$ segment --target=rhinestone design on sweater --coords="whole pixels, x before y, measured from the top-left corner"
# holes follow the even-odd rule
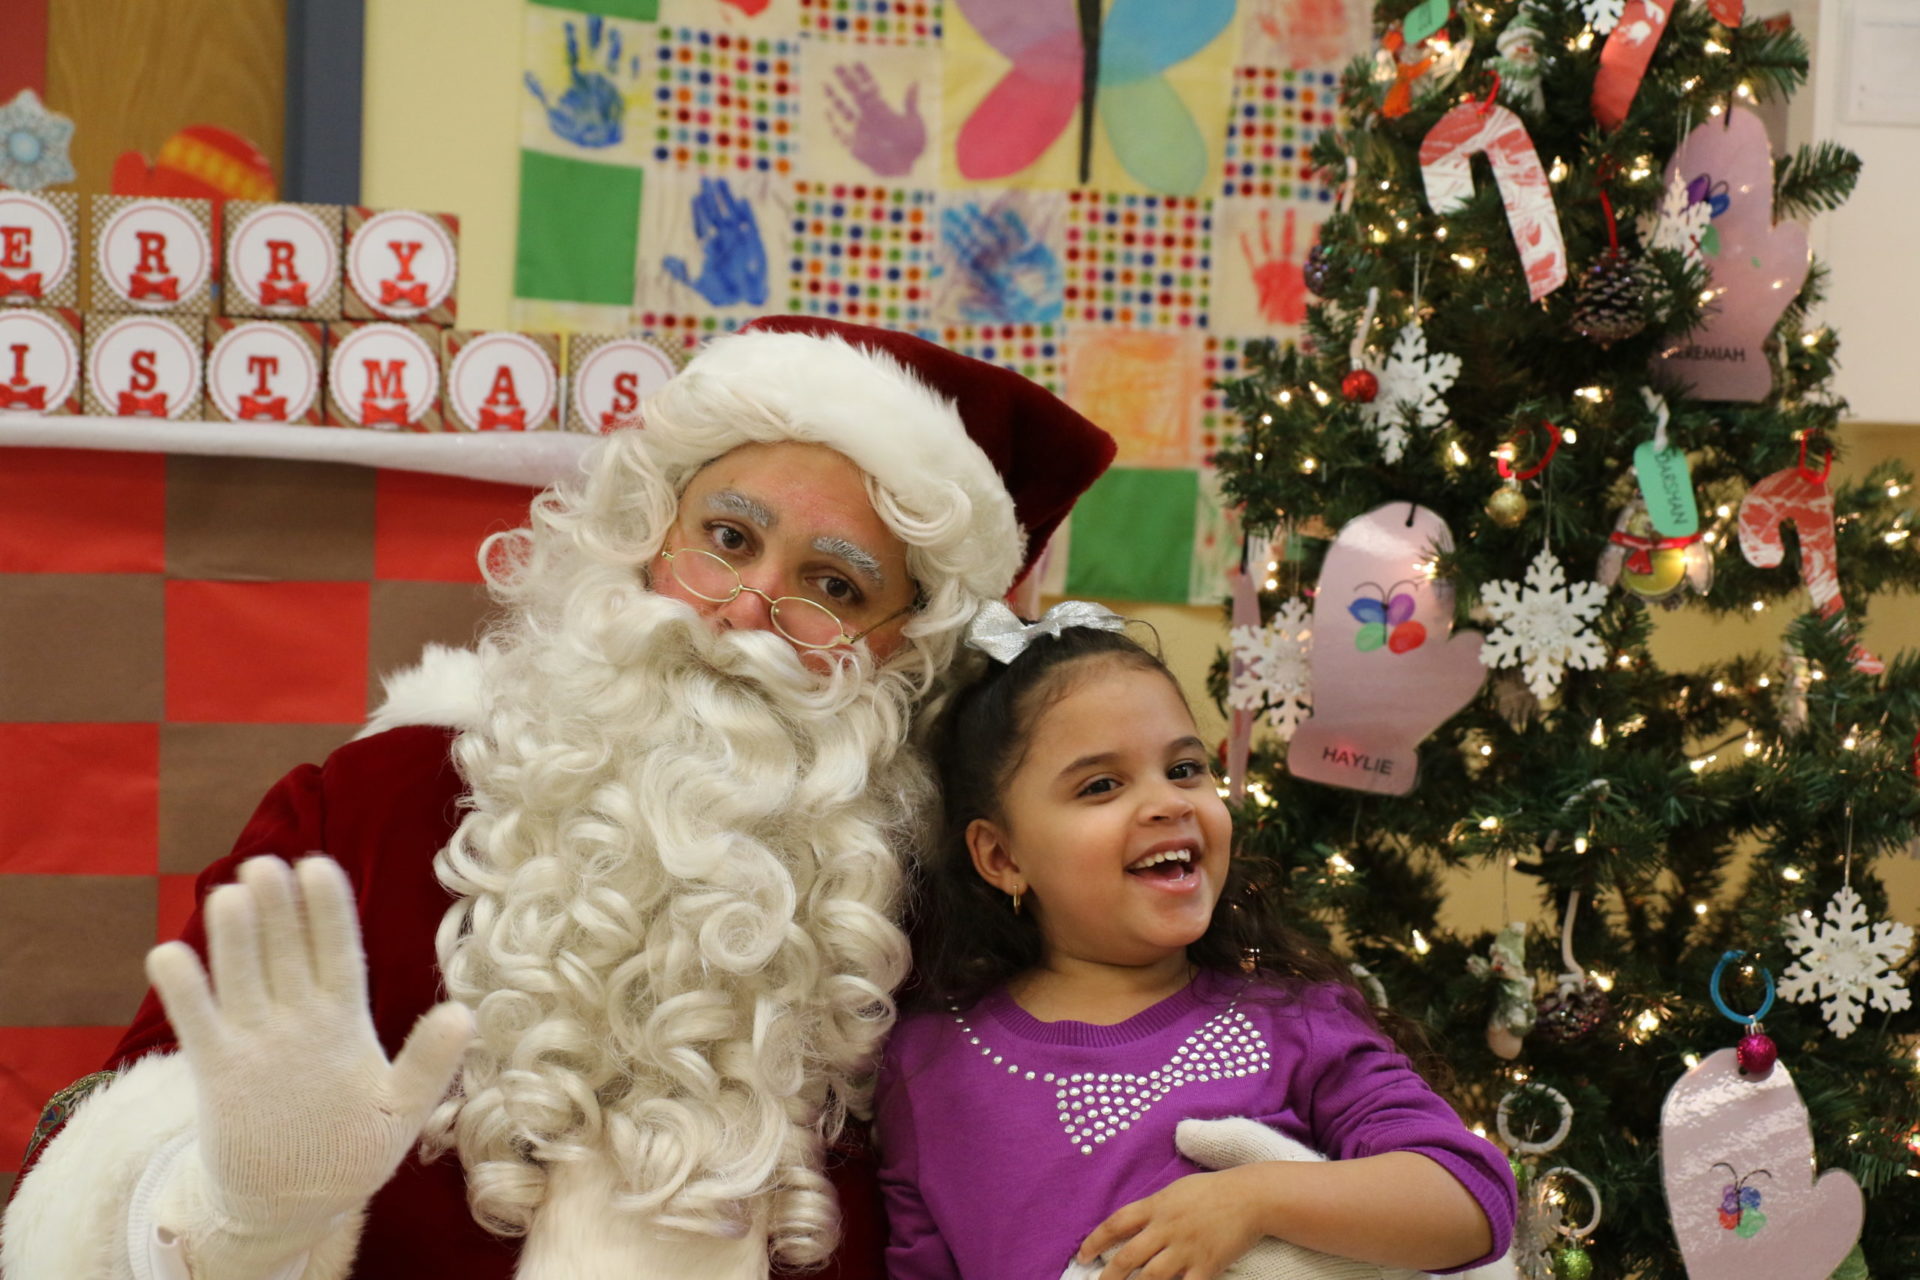
[[[1191,1033],[1166,1064],[1143,1076],[1127,1073],[1083,1072],[1065,1076],[1025,1069],[986,1046],[960,1014],[953,1015],[967,1041],[996,1067],[1004,1066],[1009,1075],[1053,1086],[1064,1136],[1086,1156],[1141,1118],[1159,1101],[1183,1085],[1250,1076],[1267,1070],[1272,1059],[1267,1045],[1256,1026],[1232,1005]]]

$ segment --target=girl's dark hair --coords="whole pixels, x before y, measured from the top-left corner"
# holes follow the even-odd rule
[[[1159,672],[1180,692],[1178,682],[1158,654],[1120,632],[1068,626],[1056,637],[1038,635],[1012,663],[990,662],[982,675],[952,697],[929,743],[941,786],[943,810],[936,847],[916,870],[908,911],[915,975],[902,998],[915,1008],[968,1008],[999,986],[1042,963],[1042,937],[1032,915],[1014,915],[1006,895],[983,879],[973,867],[964,833],[975,819],[1005,820],[999,803],[1006,783],[1022,762],[1040,715],[1098,663]],[[1258,973],[1283,985],[1329,984],[1343,989],[1349,1005],[1379,1023],[1419,1068],[1438,1084],[1439,1064],[1416,1023],[1372,1009],[1345,964],[1284,922],[1279,908],[1284,879],[1273,864],[1235,849],[1208,929],[1187,949],[1189,961],[1202,968],[1231,973]]]

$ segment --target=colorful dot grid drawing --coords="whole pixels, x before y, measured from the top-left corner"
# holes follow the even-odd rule
[[[1011,324],[990,326],[959,326],[942,329],[937,339],[956,352],[1012,370],[1058,395],[1062,394],[1064,387],[1063,366],[1065,350],[1065,332],[1060,326],[1049,324]]]
[[[709,339],[732,330],[735,324],[726,318],[711,316],[697,316],[637,309],[633,314],[632,328],[665,348],[677,347],[689,356]]]
[[[791,171],[797,130],[797,51],[794,42],[683,28],[663,28],[657,53],[655,161],[703,171],[754,170],[785,175]]]
[[[1069,321],[1149,329],[1205,328],[1210,270],[1211,216],[1207,202],[1196,198],[1104,193],[1071,191],[1066,237],[1065,315]]]
[[[801,0],[803,29],[811,32],[859,40],[905,42],[934,42],[941,38],[941,0]]]
[[[886,188],[861,184],[801,182],[795,184],[790,293],[794,309],[805,313],[899,329],[918,330],[928,322],[933,253],[931,225],[935,195],[927,190]]]
[[[1338,79],[1333,71],[1298,71],[1246,66],[1236,68],[1233,99],[1225,151],[1222,195],[1331,202],[1335,190],[1318,175],[1308,156],[1319,133],[1334,126]]]
[[[1204,357],[1205,389],[1202,394],[1200,420],[1200,449],[1205,464],[1211,466],[1213,456],[1218,449],[1234,440],[1242,427],[1240,418],[1229,405],[1226,395],[1219,387],[1218,383],[1243,376],[1245,371],[1244,346],[1253,339],[1227,335],[1207,334]]]

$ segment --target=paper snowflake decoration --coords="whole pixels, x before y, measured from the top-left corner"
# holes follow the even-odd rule
[[[1556,690],[1568,665],[1590,670],[1601,666],[1606,656],[1602,642],[1584,628],[1597,616],[1607,597],[1606,587],[1592,581],[1567,586],[1561,565],[1544,547],[1529,566],[1524,586],[1510,581],[1491,582],[1482,597],[1498,627],[1487,634],[1479,657],[1487,667],[1522,666],[1530,691],[1543,700]]]
[[[1790,946],[1800,953],[1784,973],[1777,989],[1780,998],[1801,1004],[1820,999],[1822,1013],[1832,1031],[1840,1038],[1847,1038],[1859,1025],[1862,1008],[1867,1004],[1886,1013],[1911,1008],[1911,994],[1903,980],[1893,971],[1914,944],[1913,928],[1893,921],[1868,924],[1864,905],[1850,885],[1843,885],[1826,906],[1823,925],[1811,923],[1811,912],[1789,917],[1784,922]]]
[[[1368,362],[1379,383],[1375,398],[1363,406],[1363,413],[1381,443],[1383,455],[1388,463],[1399,461],[1409,438],[1404,425],[1409,419],[1426,428],[1439,427],[1446,419],[1448,410],[1443,398],[1462,370],[1460,357],[1451,353],[1429,352],[1423,329],[1416,320],[1401,329],[1383,363]]]
[[[1680,253],[1691,265],[1704,262],[1706,238],[1710,228],[1712,209],[1709,201],[1690,202],[1689,183],[1677,172],[1671,177],[1658,214],[1643,217],[1640,222],[1641,238],[1649,249],[1668,249]]]
[[[1618,23],[1623,13],[1625,0],[1581,0],[1581,9],[1588,24],[1597,35],[1605,35],[1611,32]]]
[[[30,191],[73,180],[76,175],[68,155],[74,125],[70,119],[47,110],[32,89],[22,89],[11,101],[0,106],[0,185]]]
[[[1311,711],[1310,665],[1311,634],[1307,606],[1298,599],[1284,602],[1263,627],[1236,627],[1229,632],[1235,671],[1227,701],[1230,709],[1265,713],[1267,721],[1284,738],[1289,738]]]

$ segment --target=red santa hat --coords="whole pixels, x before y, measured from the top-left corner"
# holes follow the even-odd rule
[[[825,444],[846,455],[872,477],[917,528],[926,521],[924,545],[940,544],[942,562],[955,567],[964,586],[980,596],[996,598],[1027,572],[1072,505],[1112,461],[1116,446],[1109,435],[1031,379],[905,333],[807,316],[769,316],[710,342],[641,411],[648,432],[679,437],[671,453],[710,460],[741,444],[785,439]]]

